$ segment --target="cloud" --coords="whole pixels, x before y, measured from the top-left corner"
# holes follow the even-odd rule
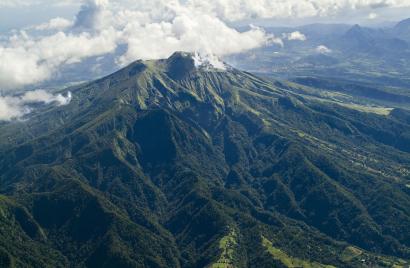
[[[71,102],[72,96],[71,92],[67,92],[67,96],[63,96],[62,94],[53,95],[49,93],[44,90],[37,90],[33,91],[30,91],[26,92],[23,96],[19,97],[23,104],[30,103],[42,103],[49,104],[54,102],[58,104],[56,105],[62,106],[67,105]]]
[[[39,31],[46,30],[63,30],[73,26],[73,22],[64,18],[58,17],[56,18],[54,18],[47,22],[33,27],[36,30],[41,30]]]
[[[75,5],[79,2],[76,0],[4,0],[0,1],[0,7],[17,8],[25,7],[29,7],[39,5],[53,5],[60,6]]]
[[[50,74],[50,71],[47,65],[43,64],[40,64],[40,57],[32,53],[27,52],[26,48],[22,47],[0,47],[0,89],[4,90],[39,82],[49,78]]]
[[[370,20],[374,20],[374,19],[378,18],[378,14],[373,12],[369,14],[367,18]]]
[[[27,1],[23,0],[2,0],[0,3],[0,7],[11,7],[22,6],[29,5],[31,4]]]
[[[0,121],[9,121],[13,119],[22,117],[24,114],[29,113],[29,109],[27,107],[21,106],[18,99],[17,98],[7,97],[0,97]]]
[[[206,1],[200,0],[171,0],[167,1],[163,0],[116,0],[115,2],[131,8],[146,6],[152,7],[159,6],[156,4],[160,1],[162,6],[165,1],[172,5],[182,3],[187,6],[198,8],[213,12],[224,18],[232,20],[237,20],[247,18],[264,18],[281,17],[281,18],[293,16],[303,17],[321,15],[330,15],[347,10],[355,10],[365,8],[369,8],[374,9],[386,7],[410,7],[409,0],[255,0],[251,1],[247,0],[210,0]],[[39,5],[76,5],[79,3],[88,1],[68,0],[1,0],[0,7],[15,7]],[[107,0],[95,0],[94,3],[102,3],[107,2]]]
[[[126,26],[123,32],[123,40],[128,46],[127,52],[119,58],[119,63],[123,65],[136,59],[153,59],[166,58],[176,51],[197,52],[204,54],[213,54],[217,56],[222,56],[240,52],[261,46],[269,41],[269,36],[261,29],[254,27],[249,31],[241,33],[229,27],[219,19],[202,13],[196,14],[183,13],[178,15],[170,22],[155,22],[144,24],[140,24],[136,22],[131,23]]]
[[[116,49],[117,45],[116,40],[117,37],[115,29],[109,28],[95,35],[85,32],[79,34],[65,33],[60,31],[52,35],[38,38],[30,37],[24,31],[9,38],[6,45],[0,45],[0,89],[7,90],[37,83],[49,79],[58,69],[62,65],[76,63],[85,58],[102,55],[112,52]]]
[[[120,5],[116,2],[111,3],[106,0],[88,0],[81,7],[71,27],[65,28],[70,22],[57,18],[37,27],[37,29],[55,29],[50,33],[33,37],[29,31],[22,31],[14,35],[6,41],[0,42],[0,90],[9,90],[39,83],[52,78],[63,65],[78,63],[87,58],[114,53],[119,45],[126,46],[126,53],[118,56],[116,62],[121,66],[138,59],[155,59],[166,58],[176,51],[196,52],[207,55],[222,56],[255,48],[270,42],[280,43],[282,41],[273,38],[258,27],[252,27],[248,32],[240,32],[229,26],[225,22],[211,14],[208,14],[175,0],[171,1],[156,0],[150,1],[140,0],[133,2],[138,4],[135,10]]]
[[[320,46],[316,47],[316,52],[323,54],[328,54],[332,52],[333,51],[324,45],[318,45]]]
[[[298,31],[294,31],[296,32],[288,33],[283,34],[283,38],[285,38],[290,41],[306,41],[307,39],[305,35]]]
[[[234,21],[259,18],[302,18],[318,16],[332,16],[349,10],[370,9],[374,9],[384,7],[410,7],[410,2],[407,0],[255,0],[251,1],[245,0],[210,0],[206,1],[200,0],[187,0],[188,5],[201,9],[208,14],[212,13],[225,20]]]
[[[216,69],[225,70],[227,66],[217,57],[213,55],[202,55],[198,53],[194,53],[193,59],[196,68],[204,68],[211,67]]]
[[[274,44],[278,45],[283,48],[285,46],[283,41],[282,38],[276,37],[273,35],[271,37],[270,35],[269,42],[267,43]]]
[[[30,104],[41,103],[45,104],[49,104],[53,103],[59,106],[68,105],[71,101],[72,97],[71,92],[68,92],[66,96],[61,94],[53,95],[43,90],[36,90],[27,92],[23,95],[19,96],[0,96],[0,121],[8,121],[21,118],[23,116],[33,111],[32,105],[31,107]]]
[[[110,25],[112,13],[108,9],[109,4],[108,0],[87,0],[81,7],[75,19],[74,28],[79,28],[82,30],[99,30]]]

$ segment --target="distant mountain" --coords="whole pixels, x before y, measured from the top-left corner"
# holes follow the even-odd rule
[[[410,41],[410,18],[409,18],[398,23],[393,29],[394,34],[399,38],[409,41]]]
[[[359,25],[356,24],[347,31],[343,36],[344,38],[364,43],[368,43],[372,41],[376,36],[376,30],[368,28],[364,28]]]
[[[366,53],[379,55],[389,54],[391,57],[390,53],[402,53],[410,48],[409,47],[408,43],[401,39],[396,38],[392,37],[386,32],[380,29],[364,28],[358,25],[355,25],[344,34],[341,40],[341,49],[347,52],[348,51],[351,53]]]
[[[332,36],[338,36],[343,35],[343,33],[349,30],[352,26],[348,24],[308,24],[310,25],[306,25],[298,27],[297,28],[297,29],[308,35],[313,35],[316,37],[325,36],[323,35]]]
[[[410,258],[410,112],[398,109],[376,114],[371,108],[364,106],[359,110],[314,94],[315,89],[280,81],[270,82],[221,63],[214,64],[189,53],[178,52],[167,59],[155,61],[138,61],[107,77],[72,88],[73,100],[69,105],[58,107],[45,106],[22,120],[0,125],[0,267],[314,267],[404,266]]]
[[[404,19],[406,20],[401,21],[394,27],[396,31],[401,32],[406,32],[410,31],[410,18],[408,19]]]
[[[359,25],[337,24],[313,24],[291,28],[265,27],[266,32],[280,36],[284,33],[298,31],[306,36],[306,41],[292,41],[286,40],[283,47],[269,46],[256,49],[237,55],[232,55],[226,58],[227,61],[242,69],[265,75],[271,75],[285,79],[290,79],[301,76],[319,76],[325,79],[332,78],[344,80],[349,79],[361,83],[376,83],[385,87],[396,86],[403,87],[404,92],[410,83],[407,78],[410,70],[410,38],[406,39],[405,35],[395,33],[393,27],[380,28],[364,27]],[[326,54],[318,55],[319,50],[326,51]],[[327,66],[332,68],[323,68]]]

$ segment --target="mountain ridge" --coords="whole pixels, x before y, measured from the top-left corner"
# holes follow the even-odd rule
[[[233,68],[221,69],[197,68],[191,54],[176,53],[168,59],[153,61],[137,61],[110,76],[70,89],[74,98],[69,105],[62,107],[47,107],[23,121],[1,126],[0,167],[1,197],[11,201],[4,203],[8,211],[15,203],[25,209],[34,229],[48,239],[34,236],[13,211],[3,219],[14,223],[14,230],[28,241],[45,247],[58,256],[55,266],[98,267],[104,266],[131,267],[216,267],[221,261],[236,267],[268,267],[284,265],[284,261],[272,255],[279,249],[291,258],[341,267],[360,267],[364,257],[369,265],[399,264],[410,258],[409,233],[402,223],[410,219],[408,184],[409,147],[408,115],[398,110],[384,116],[350,109],[313,98],[297,87],[277,81],[273,83]],[[5,232],[0,248],[2,260],[30,266],[36,253],[35,247],[25,249],[26,255],[20,256],[17,248],[3,250],[13,238]],[[37,265],[45,265],[39,259]]]

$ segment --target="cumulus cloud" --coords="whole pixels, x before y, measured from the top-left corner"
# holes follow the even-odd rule
[[[374,19],[378,18],[378,14],[373,12],[369,14],[367,18],[370,20],[374,20]]]
[[[208,55],[222,56],[258,47],[270,42],[280,42],[257,27],[252,27],[248,32],[240,32],[228,26],[223,20],[175,0],[170,1],[158,0],[149,1],[143,0],[134,1],[135,9],[130,8],[131,4],[125,8],[116,2],[111,3],[106,0],[87,0],[81,7],[70,28],[69,22],[56,18],[36,28],[54,30],[51,34],[33,37],[29,32],[23,31],[0,43],[0,90],[8,90],[38,83],[51,78],[62,65],[77,63],[86,58],[113,53],[119,45],[125,45],[127,49],[125,53],[117,58],[117,64],[123,65],[138,59],[153,59],[166,58],[176,51],[196,52]]]
[[[36,30],[41,30],[39,31],[46,30],[63,30],[68,28],[72,26],[73,24],[74,23],[70,20],[64,18],[58,17],[56,18],[54,18],[47,22],[33,27]]]
[[[116,47],[116,32],[113,28],[108,28],[97,35],[93,35],[89,33],[85,32],[79,34],[65,33],[60,31],[52,35],[38,38],[28,36],[24,31],[9,38],[7,44],[3,45],[0,44],[0,89],[7,90],[33,84],[49,79],[60,66],[64,64],[70,64],[78,62],[85,58],[94,56],[103,55],[114,51]]]
[[[17,98],[7,97],[0,97],[0,121],[9,121],[16,118],[19,118],[30,111],[27,107],[22,106],[19,104],[19,100]]]
[[[283,34],[283,38],[285,38],[290,41],[306,41],[307,39],[305,35],[298,31],[294,31],[296,32],[288,33]]]
[[[408,0],[255,0],[251,1],[247,0],[210,0],[206,1],[200,0],[181,0],[179,1],[171,0],[169,5],[173,5],[173,2],[181,2],[192,7],[204,9],[215,13],[231,20],[236,20],[246,18],[266,18],[279,17],[300,16],[331,15],[337,12],[349,9],[371,8],[392,7],[408,7],[410,4]],[[81,1],[75,0],[1,0],[0,6],[10,7],[38,5],[40,4],[47,5],[75,5]],[[118,0],[114,2],[121,3],[130,7],[134,6],[145,6],[151,2],[158,2],[158,0]],[[101,0],[97,2],[106,2],[106,0]]]
[[[410,7],[410,2],[407,0],[255,0],[251,1],[247,0],[210,0],[206,1],[200,0],[187,0],[188,4],[201,9],[208,13],[213,13],[219,17],[231,21],[236,21],[245,19],[264,18],[281,18],[296,17],[301,18],[319,16],[331,16],[347,10],[356,10],[366,8],[376,9],[382,7]]]
[[[49,104],[54,102],[55,103],[60,106],[68,105],[71,102],[72,96],[71,92],[68,92],[66,96],[64,96],[61,94],[53,95],[44,90],[33,90],[35,91],[30,91],[26,92],[23,96],[19,97],[23,104],[30,103],[40,103]]]
[[[119,58],[119,63],[123,65],[136,59],[151,59],[166,58],[175,51],[198,52],[202,54],[213,54],[218,56],[222,56],[258,47],[268,42],[270,38],[261,29],[254,27],[249,31],[241,33],[229,27],[219,19],[202,13],[196,14],[191,14],[185,13],[177,16],[170,22],[154,22],[146,24],[133,23],[126,26],[123,33],[124,42],[128,43],[128,49],[126,53]]]
[[[79,13],[77,14],[76,19],[74,24],[74,28],[80,28],[80,30],[98,30],[108,26],[111,22],[111,18],[112,14],[108,8],[109,3],[108,0],[87,0],[81,7]]]
[[[324,45],[318,45],[320,46],[316,47],[316,52],[323,54],[328,54],[332,52],[333,51]]]
[[[61,94],[53,95],[43,90],[36,90],[27,92],[23,95],[19,96],[0,96],[0,121],[9,121],[14,119],[18,119],[27,114],[31,112],[33,108],[29,105],[37,103],[49,104],[53,103],[59,106],[68,105],[71,101],[72,97],[71,92],[68,92],[66,96]]]

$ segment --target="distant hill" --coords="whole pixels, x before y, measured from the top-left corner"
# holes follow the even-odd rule
[[[399,22],[393,29],[394,34],[399,38],[409,41],[410,41],[410,18]]]
[[[329,66],[334,65],[339,63],[339,59],[338,61],[336,58],[323,54],[319,54],[321,53],[314,55],[310,55],[303,58],[297,61],[298,64],[307,64],[315,66]]]
[[[401,39],[390,36],[389,33],[379,29],[365,28],[358,25],[355,25],[345,33],[341,39],[340,45],[342,50],[348,53],[367,53],[387,57],[392,55],[390,54],[402,53],[409,49],[408,43]]]

